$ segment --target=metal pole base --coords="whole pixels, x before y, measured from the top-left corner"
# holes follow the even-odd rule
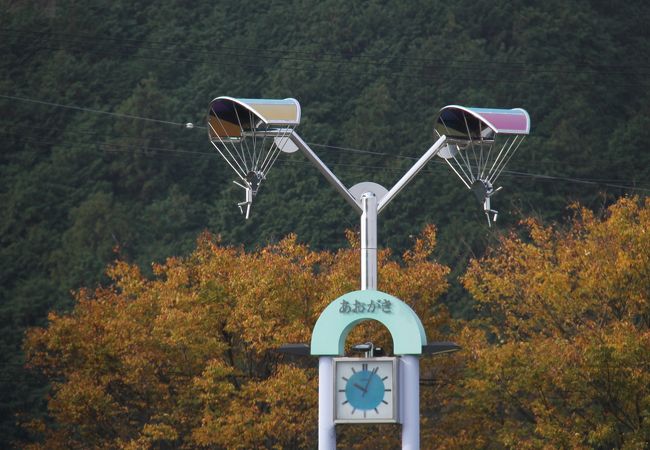
[[[401,361],[400,366],[401,371],[400,375],[402,414],[402,450],[420,450],[420,442],[419,385],[419,360],[417,356],[409,355],[400,356]]]
[[[319,426],[318,437],[319,441],[318,450],[336,450],[336,438],[333,409],[333,400],[334,396],[333,389],[333,358],[330,356],[319,356]]]

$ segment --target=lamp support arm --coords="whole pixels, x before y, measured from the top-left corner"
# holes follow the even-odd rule
[[[431,159],[438,153],[446,141],[446,136],[442,135],[420,158],[408,171],[380,200],[377,207],[377,212],[380,213],[387,205],[417,174],[427,163]]]
[[[320,159],[316,154],[294,130],[289,137],[291,140],[305,155],[316,167],[327,180],[343,197],[354,209],[359,214],[363,213],[361,206],[339,179],[334,174]]]

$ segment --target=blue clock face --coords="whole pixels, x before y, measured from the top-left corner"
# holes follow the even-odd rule
[[[349,422],[382,423],[393,422],[397,421],[395,358],[380,357],[378,358],[338,358],[335,362],[335,420],[340,423]]]
[[[377,373],[379,367],[376,367],[371,370],[368,369],[368,364],[364,363],[361,371],[355,372],[347,381],[345,387],[345,396],[351,407],[360,410],[375,410],[383,402],[385,391],[384,382]]]

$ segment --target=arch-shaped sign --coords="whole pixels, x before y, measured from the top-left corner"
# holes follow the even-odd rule
[[[369,320],[376,320],[383,324],[389,331],[393,339],[394,355],[418,355],[422,353],[422,346],[427,344],[426,336],[422,323],[416,314],[407,304],[395,297],[380,291],[372,290],[364,290],[347,293],[330,303],[321,314],[314,327],[311,342],[311,354],[320,356],[329,355],[344,355],[344,345],[348,334],[358,323]]]

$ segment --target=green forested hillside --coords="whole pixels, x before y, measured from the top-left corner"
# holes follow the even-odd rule
[[[319,249],[345,245],[344,229],[356,229],[358,219],[301,154],[281,156],[254,203],[252,218],[245,222],[235,205],[242,196],[228,167],[215,154],[202,128],[185,129],[184,122],[203,123],[209,101],[218,95],[299,99],[304,119],[297,131],[348,186],[370,180],[390,187],[433,141],[432,127],[437,111],[446,104],[527,109],[534,130],[500,180],[505,189],[492,199],[500,217],[498,226],[489,229],[475,199],[444,166],[435,160],[380,217],[380,245],[403,250],[427,221],[439,226],[439,259],[461,273],[469,256],[478,255],[519,218],[530,215],[561,222],[574,200],[597,210],[628,193],[647,195],[650,189],[650,44],[647,23],[650,13],[647,2],[636,0],[615,5],[602,1],[401,1],[171,2],[45,0],[36,2],[0,1],[0,231],[0,434],[6,442],[18,436],[17,413],[42,413],[42,382],[22,368],[21,340],[26,327],[43,323],[48,311],[70,307],[70,290],[103,282],[105,265],[117,257],[140,264],[146,272],[151,262],[188,252],[202,229],[221,234],[225,242],[254,247],[296,232],[299,240]],[[471,315],[471,301],[459,287],[452,287],[445,300],[456,315]]]

